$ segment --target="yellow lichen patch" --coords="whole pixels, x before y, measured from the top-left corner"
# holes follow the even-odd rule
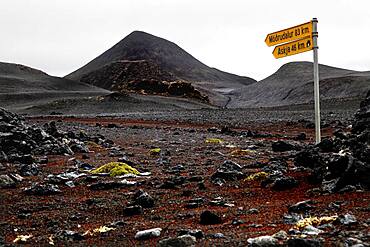
[[[53,237],[54,239],[54,236],[52,235],[48,237],[49,243],[51,245],[55,245]]]
[[[245,181],[260,181],[266,179],[269,175],[269,173],[265,172],[260,172],[253,174],[248,176],[248,177],[243,180]]]
[[[307,226],[317,226],[330,223],[336,220],[337,218],[337,216],[326,216],[324,217],[310,217],[300,220],[296,223],[295,227],[299,229],[302,229]]]
[[[239,149],[232,151],[230,154],[230,155],[235,156],[244,156],[256,153],[256,151],[247,149]]]
[[[161,151],[161,149],[159,148],[153,148],[155,149],[151,149],[149,152],[150,155],[159,155]]]
[[[84,236],[94,236],[98,235],[102,233],[109,232],[115,230],[116,230],[116,228],[105,226],[98,226],[100,227],[93,229],[95,230],[88,230],[81,235]]]
[[[335,215],[336,216],[328,216],[320,217],[320,224],[326,224],[331,223],[337,219],[339,217]]]
[[[34,236],[32,235],[18,235],[13,241],[14,243],[21,242],[28,242],[26,241],[32,237]]]
[[[103,233],[108,232],[116,229],[112,227],[102,226],[101,226],[93,230],[93,233]]]
[[[224,141],[222,139],[214,138],[207,138],[205,141],[205,143],[220,144],[222,144]]]
[[[94,174],[103,173],[109,173],[111,177],[112,176],[118,176],[126,174],[132,174],[139,175],[140,173],[139,171],[123,162],[111,162],[109,163],[104,165],[98,168],[91,171],[90,173]]]
[[[108,232],[116,229],[116,228],[104,226],[99,226],[101,227],[96,228],[91,231],[92,230],[87,230],[86,232],[81,235],[85,236],[95,236],[99,234]]]
[[[298,221],[295,226],[297,227],[295,228],[301,229],[305,227],[310,225],[314,226],[319,225],[320,221],[318,217],[308,217],[310,218],[305,218],[301,220]]]

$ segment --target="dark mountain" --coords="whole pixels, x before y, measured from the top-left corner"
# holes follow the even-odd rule
[[[36,104],[39,102],[46,102],[54,99],[98,95],[103,95],[109,93],[109,91],[87,84],[66,79],[51,76],[41,71],[23,65],[7,63],[0,63],[0,105],[4,107],[8,106],[12,108],[20,107],[24,105]]]
[[[103,88],[115,91],[127,93],[138,93],[147,95],[148,94],[166,96],[179,96],[202,101],[209,104],[209,100],[206,95],[202,95],[199,91],[192,86],[190,82],[179,80],[174,76],[172,74],[162,70],[161,67],[149,60],[141,60],[129,61],[125,60],[113,62],[89,73],[83,76],[80,80],[89,84],[99,86]]]
[[[175,78],[187,81],[200,90],[212,96],[213,102],[221,105],[227,101],[228,97],[223,96],[222,94],[231,90],[244,87],[256,81],[247,77],[243,77],[228,73],[207,66],[199,61],[184,50],[174,43],[144,32],[136,31],[133,32],[111,48],[81,68],[66,76],[66,78],[78,81],[82,81],[83,78],[94,71],[98,70],[104,66],[108,66],[115,62],[124,60],[129,61],[146,60],[156,64],[167,74],[171,74]],[[104,86],[107,87],[106,82],[104,82]]]
[[[227,106],[232,107],[263,107],[289,105],[307,103],[313,101],[313,64],[310,62],[292,62],[282,66],[280,69],[270,76],[258,82],[241,89],[233,91],[231,97],[236,98]],[[320,96],[322,100],[335,99],[363,98],[370,87],[370,72],[361,72],[337,68],[324,65],[319,65],[320,81]]]
[[[147,60],[137,60],[131,61],[125,60],[123,61],[116,61],[109,64],[103,66],[89,73],[82,76],[81,81],[110,90],[118,90],[122,87],[134,81],[144,81],[149,79],[153,81],[175,81],[177,78],[170,73],[161,69],[158,65],[154,63]]]

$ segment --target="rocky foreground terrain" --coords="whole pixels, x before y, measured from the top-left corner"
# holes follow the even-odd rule
[[[238,125],[228,124],[227,120],[202,122],[192,121],[160,121],[152,119],[93,117],[85,118],[41,117],[25,119],[4,109],[0,109],[0,245],[10,246],[21,244],[37,246],[53,245],[62,246],[136,246],[369,246],[370,176],[370,92],[366,100],[361,103],[361,108],[350,123],[341,118],[324,124],[322,143],[313,146],[314,136],[312,122],[305,120],[251,122]]]
[[[4,109],[0,109],[0,200],[0,245],[8,246],[22,244],[41,246],[49,245],[148,246],[335,246],[369,246],[370,155],[370,92],[352,120],[343,118],[335,120],[324,116],[327,122],[324,126],[322,143],[313,146],[314,131],[312,122],[304,119],[285,121],[257,121],[236,125],[223,116],[224,121],[216,121],[208,115],[202,115],[203,121],[178,121],[114,117],[34,117],[27,120]]]

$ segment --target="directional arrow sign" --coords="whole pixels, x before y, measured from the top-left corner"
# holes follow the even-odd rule
[[[299,25],[286,29],[269,34],[266,36],[265,43],[269,46],[273,46],[284,43],[290,42],[296,40],[298,40],[306,37],[312,33],[312,22],[308,22],[303,24]]]
[[[309,36],[302,39],[288,43],[278,46],[276,46],[273,52],[274,57],[276,58],[280,58],[304,52],[309,51],[313,49],[313,43],[312,36]]]

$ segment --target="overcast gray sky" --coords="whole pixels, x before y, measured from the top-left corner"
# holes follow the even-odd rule
[[[256,1],[238,0],[0,0],[0,61],[19,63],[40,69],[52,75],[64,76],[80,67],[112,46],[134,30],[141,30],[167,39],[176,43],[205,64],[228,72],[252,77],[259,80],[268,76],[285,63],[292,61],[312,61],[312,51],[277,60],[272,55],[273,48],[265,46],[264,39],[268,33],[306,22],[317,16],[319,22],[319,63],[356,70],[370,70],[370,0],[313,0],[309,1],[289,0],[260,0]]]

